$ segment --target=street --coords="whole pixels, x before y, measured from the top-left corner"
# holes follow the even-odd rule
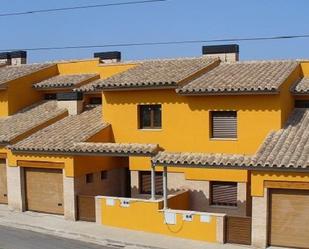
[[[82,242],[74,240],[66,239],[49,235],[18,229],[0,226],[0,249],[110,249],[110,247],[96,245]]]

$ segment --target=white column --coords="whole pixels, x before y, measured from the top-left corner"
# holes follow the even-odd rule
[[[267,234],[268,212],[268,192],[266,188],[265,188],[264,192],[264,196],[260,197],[252,197],[252,245],[258,248],[266,248],[267,246]]]
[[[156,192],[155,187],[155,166],[152,165],[151,168],[151,199],[154,200],[155,200],[155,195],[156,194],[155,190]]]
[[[7,164],[7,178],[8,198],[8,205],[11,210],[21,211],[25,211],[25,187],[24,176],[24,172],[22,167],[12,166],[8,166]]]
[[[167,166],[164,166],[163,169],[163,191],[164,205],[164,209],[168,209],[168,194],[167,179]]]
[[[102,198],[100,196],[96,196],[95,199],[95,211],[96,219],[96,223],[101,225],[102,223]]]
[[[65,174],[65,170],[63,170],[63,181],[64,201],[64,215],[65,219],[74,221],[77,219],[77,215],[76,198],[75,194],[74,177],[66,177]]]

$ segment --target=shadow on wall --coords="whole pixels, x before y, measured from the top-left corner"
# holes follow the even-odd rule
[[[104,94],[107,105],[137,105],[141,103],[160,103],[166,105],[188,105],[192,111],[198,110],[200,111],[204,110],[204,111],[216,109],[217,110],[226,110],[230,109],[237,110],[273,111],[277,111],[281,109],[280,102],[280,94],[262,95],[230,95],[206,96],[183,96],[175,93],[175,90],[141,90],[137,91],[105,92]]]
[[[212,206],[211,204],[211,200],[207,197],[206,193],[200,190],[177,189],[168,189],[168,193],[171,194],[181,191],[187,191],[188,193],[188,201],[189,203],[188,208],[184,209],[187,210],[200,212],[223,213],[229,215],[244,216],[248,216],[246,215],[250,213],[247,209],[247,205],[251,202],[243,201],[237,201],[237,206]],[[139,189],[137,187],[133,187],[132,189],[131,187],[132,198],[139,198],[139,196],[143,196],[143,197],[147,196],[150,199],[151,195],[142,195],[139,193]]]

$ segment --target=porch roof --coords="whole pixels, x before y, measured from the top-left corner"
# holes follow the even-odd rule
[[[150,156],[155,155],[158,151],[159,148],[158,144],[150,144],[128,143],[102,143],[86,142],[82,142],[80,143],[76,143],[73,148],[73,151],[79,153],[93,154],[112,155],[119,155],[119,156],[123,155],[127,156],[128,155],[146,155]]]

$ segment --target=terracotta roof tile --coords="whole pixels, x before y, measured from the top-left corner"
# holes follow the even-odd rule
[[[176,90],[178,93],[185,94],[213,94],[224,93],[247,92],[259,92],[263,91],[270,92],[278,91],[279,88],[284,81],[298,65],[299,63],[295,61],[251,61],[246,62],[240,62],[222,63],[217,67],[191,82]]]
[[[92,79],[94,80],[98,78],[100,76],[97,74],[74,74],[70,75],[58,75],[45,80],[40,82],[33,85],[34,88],[44,88],[42,89],[51,88],[59,88],[76,87],[80,85],[84,82],[86,81],[87,82]]]
[[[42,63],[44,64],[26,64],[15,66],[5,66],[0,67],[0,87],[7,82],[13,80],[27,75],[52,66],[55,64],[46,63]]]
[[[81,90],[86,91],[91,91],[98,88],[105,89],[131,88],[158,87],[173,87],[177,86],[177,83],[182,80],[210,65],[220,59],[201,58],[192,58],[170,59],[155,60],[140,62],[140,64],[124,72],[115,75],[103,80],[98,81],[93,84],[89,84],[86,89],[86,87],[82,87]]]
[[[110,125],[102,122],[101,110],[102,106],[98,106],[85,111],[79,115],[75,115],[69,116],[37,132],[25,139],[17,143],[13,146],[11,146],[12,150],[17,151],[25,151],[29,152],[33,151],[38,152],[67,152],[74,151],[74,143],[85,142],[91,137],[100,131]]]
[[[11,116],[3,118],[0,118],[0,143],[8,143],[10,142],[19,136],[32,129],[38,126],[43,124],[48,121],[53,119],[62,114],[66,113],[68,111],[65,109],[61,109],[57,107],[56,101],[49,101],[37,104],[36,104],[25,109]]]
[[[75,144],[74,149],[75,152],[82,153],[90,153],[111,154],[120,154],[147,155],[151,155],[156,154],[159,148],[157,144],[150,144],[128,143],[93,143],[85,142],[83,143],[79,143]]]
[[[292,92],[296,93],[297,94],[308,94],[309,92],[309,77],[305,77],[301,79],[292,87]]]

